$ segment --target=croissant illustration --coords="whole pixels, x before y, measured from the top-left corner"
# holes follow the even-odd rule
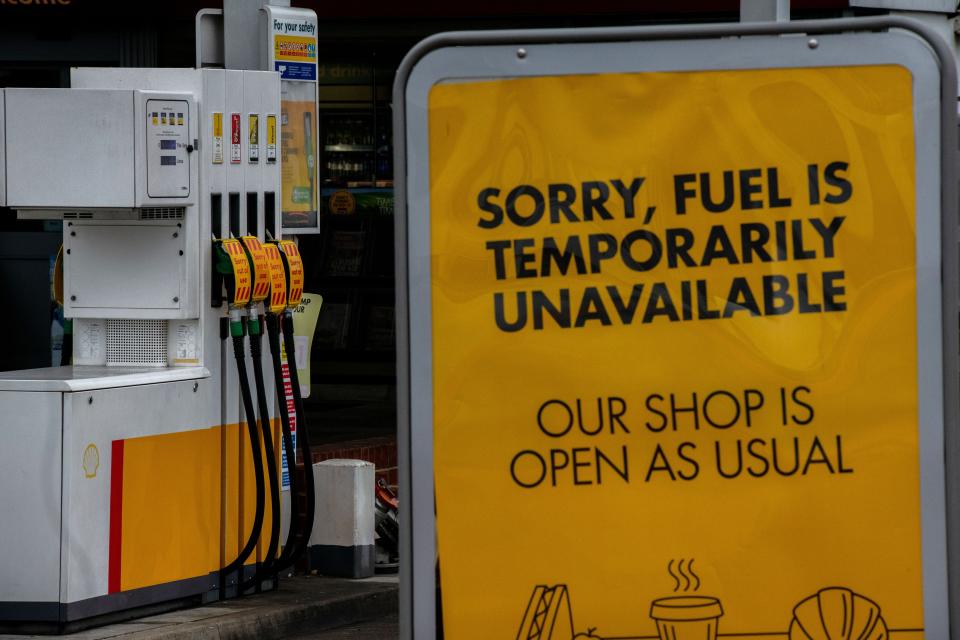
[[[869,599],[846,588],[838,587],[825,588],[800,602],[793,610],[794,615],[789,630],[789,640],[889,640],[889,634],[879,606]]]

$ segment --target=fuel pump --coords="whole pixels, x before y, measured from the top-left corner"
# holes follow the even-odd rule
[[[274,292],[286,292],[285,305],[281,306],[282,296],[272,297],[268,325],[269,337],[278,388],[278,396],[283,398],[280,335],[283,335],[283,349],[286,355],[294,403],[297,428],[297,442],[304,467],[303,479],[307,503],[306,513],[298,523],[292,516],[287,542],[277,562],[277,572],[293,565],[306,548],[311,533],[315,508],[315,490],[312,471],[312,456],[297,372],[293,326],[293,311],[302,301],[304,278],[303,263],[296,244],[289,240],[267,242],[268,255],[274,264],[282,269],[282,290],[279,276],[275,279]],[[286,450],[291,480],[291,497],[296,495],[294,488],[295,468],[295,454],[292,445]],[[289,432],[289,423],[285,427],[285,439]],[[285,418],[286,411],[281,411],[281,415]]]
[[[63,247],[55,287],[67,324],[62,367],[0,372],[0,405],[6,445],[0,448],[0,469],[24,482],[0,484],[0,503],[9,517],[0,518],[0,626],[26,624],[61,632],[75,623],[169,601],[212,602],[258,586],[278,570],[281,508],[272,420],[276,418],[272,389],[264,378],[262,301],[268,290],[260,244],[240,234],[262,237],[266,229],[280,229],[282,155],[255,143],[276,134],[281,112],[279,73],[247,70],[73,68],[69,89],[0,88],[0,205],[24,219],[62,221]],[[261,563],[253,571],[253,553]]]
[[[215,268],[226,286],[229,315],[229,326],[237,369],[242,402],[246,418],[254,468],[256,503],[254,519],[249,537],[235,559],[220,570],[221,591],[225,588],[232,573],[241,569],[255,548],[261,533],[264,513],[265,494],[263,461],[257,425],[257,420],[247,372],[243,346],[245,334],[249,328],[256,335],[260,333],[259,320],[254,314],[249,322],[244,322],[243,310],[251,305],[253,284],[252,262],[240,241],[234,238],[215,240]],[[256,340],[251,337],[251,351]],[[244,591],[242,584],[238,594]]]
[[[242,584],[239,590],[241,593],[252,587],[259,586],[262,581],[270,577],[276,560],[280,523],[280,492],[276,458],[273,443],[273,431],[270,423],[262,362],[263,315],[261,311],[261,306],[270,291],[270,267],[264,247],[255,236],[249,235],[240,237],[240,242],[253,269],[252,292],[248,309],[248,329],[258,407],[260,415],[260,430],[263,442],[268,474],[270,478],[270,491],[271,519],[269,540],[263,564],[258,567],[254,576]]]

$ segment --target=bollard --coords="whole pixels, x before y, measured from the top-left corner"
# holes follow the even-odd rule
[[[316,491],[316,505],[313,528],[309,543],[310,568],[323,575],[353,578],[362,578],[374,575],[375,556],[374,535],[374,485],[375,467],[372,463],[359,460],[333,459],[314,464],[313,469]]]

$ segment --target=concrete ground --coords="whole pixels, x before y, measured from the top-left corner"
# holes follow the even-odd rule
[[[155,615],[60,636],[73,640],[104,640],[117,638],[123,640],[267,640],[298,637],[311,638],[328,638],[317,634],[325,630],[333,634],[360,633],[365,627],[360,622],[375,621],[367,630],[378,635],[330,635],[329,639],[360,638],[396,638],[396,616],[398,609],[398,581],[395,575],[358,580],[340,579],[312,576],[284,579],[278,591],[234,599],[203,606]],[[21,640],[46,638],[50,636],[0,635],[0,640]],[[390,615],[394,621],[391,628]]]
[[[350,624],[334,629],[295,636],[289,640],[384,640],[395,639],[399,637],[399,619],[398,614],[394,613],[383,618]]]

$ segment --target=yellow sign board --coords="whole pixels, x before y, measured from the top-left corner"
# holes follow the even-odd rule
[[[318,294],[304,292],[299,305],[291,311],[294,325],[294,341],[296,350],[297,375],[302,398],[310,397],[311,389],[311,370],[310,355],[312,348],[312,343],[324,297]]]
[[[316,177],[316,105],[312,99],[308,101],[282,100],[281,159],[282,199],[284,227],[309,226],[316,226],[317,194],[315,181]]]
[[[913,78],[904,66],[869,66],[549,76],[439,83],[428,92],[434,470],[437,543],[444,635],[454,638],[717,638],[921,638],[924,626],[918,415],[916,201]]]

